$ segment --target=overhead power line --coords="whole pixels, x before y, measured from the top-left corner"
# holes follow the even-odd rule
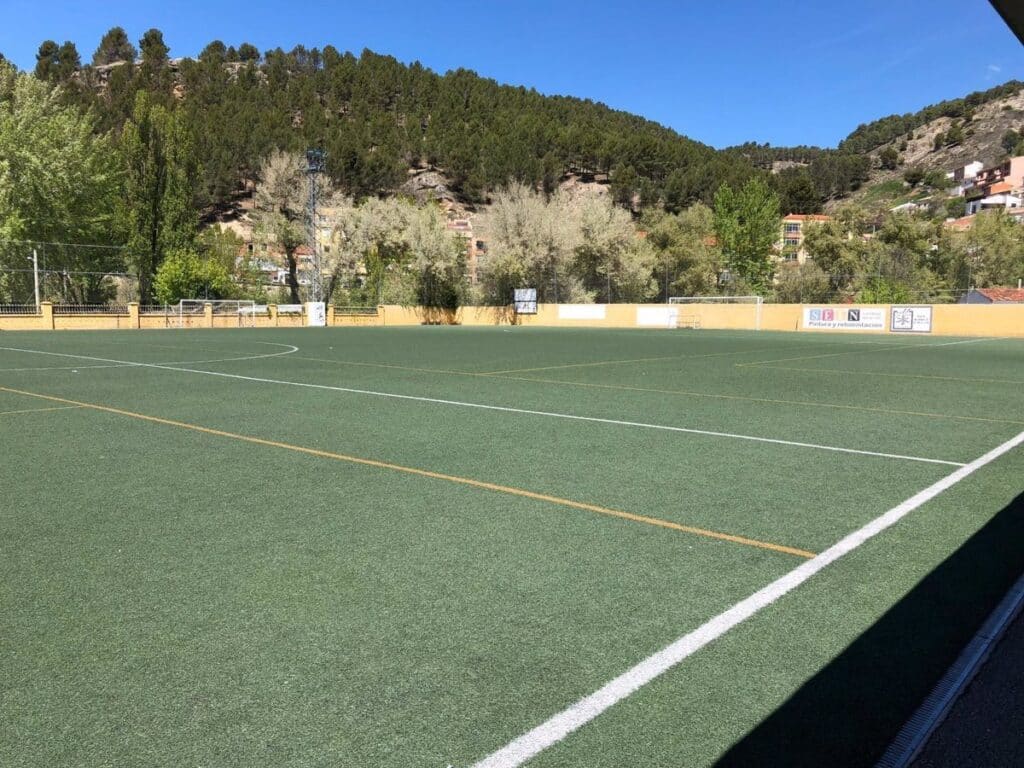
[[[126,246],[116,245],[106,245],[79,243],[73,243],[53,241],[20,240],[10,239],[0,239],[0,244],[35,245],[42,245],[66,247],[85,248],[115,250],[124,250]]]

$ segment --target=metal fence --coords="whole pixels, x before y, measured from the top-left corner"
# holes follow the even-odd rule
[[[0,304],[0,315],[36,315],[40,314],[35,304]]]
[[[53,304],[53,311],[54,315],[128,315],[128,308],[126,304]]]
[[[335,306],[334,311],[335,315],[364,316],[378,316],[378,308],[374,306],[367,307],[363,306]]]
[[[140,305],[139,310],[141,316],[163,316],[167,317],[172,316],[176,317],[178,313],[178,309],[176,305],[161,304],[163,305]]]

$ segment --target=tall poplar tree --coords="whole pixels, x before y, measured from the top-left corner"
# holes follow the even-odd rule
[[[192,137],[179,114],[153,102],[148,92],[139,92],[132,115],[122,130],[120,146],[124,170],[123,196],[118,209],[118,221],[126,242],[126,255],[139,280],[140,300],[146,303],[152,299],[152,277],[169,251],[193,247],[198,225],[198,215],[193,201],[200,170],[194,154]]]

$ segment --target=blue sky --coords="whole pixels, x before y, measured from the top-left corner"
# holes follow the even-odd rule
[[[703,3],[681,0],[502,2],[365,0],[353,2],[183,0],[159,3],[0,0],[0,52],[23,68],[33,68],[37,46],[44,39],[73,40],[87,62],[103,33],[113,25],[124,26],[134,42],[151,26],[161,29],[173,56],[194,55],[213,38],[233,45],[248,40],[260,48],[334,45],[357,53],[365,47],[410,62],[416,59],[438,72],[464,66],[501,82],[533,87],[544,93],[587,97],[655,120],[718,148],[751,139],[776,145],[813,144],[832,146],[862,122],[984,89],[1011,78],[1024,79],[1024,50],[985,0],[761,0]]]

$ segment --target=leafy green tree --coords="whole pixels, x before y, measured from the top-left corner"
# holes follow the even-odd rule
[[[891,145],[883,149],[879,155],[880,167],[886,170],[895,170],[899,164],[899,155],[896,149]]]
[[[723,184],[715,196],[714,215],[715,231],[729,268],[759,293],[765,294],[771,285],[774,262],[773,246],[778,239],[781,225],[778,197],[761,177],[752,177],[737,193],[727,184]]]
[[[212,63],[218,65],[222,64],[228,60],[227,55],[227,50],[224,43],[219,40],[215,40],[205,46],[199,55],[199,61],[206,63]]]
[[[644,239],[639,237],[630,214],[603,198],[588,198],[583,201],[574,214],[579,226],[579,244],[576,248],[572,269],[582,282],[585,291],[594,295],[596,300],[607,303],[644,301],[655,292],[656,286],[652,278],[652,269],[655,255],[652,246]]]
[[[159,266],[153,281],[155,298],[160,304],[171,304],[183,299],[193,299],[200,298],[217,299],[232,298],[237,292],[237,287],[232,281],[230,272],[217,259],[201,258],[195,251],[188,249],[176,249],[169,252]]]
[[[779,196],[780,204],[780,211],[787,213],[808,214],[821,213],[823,200],[811,174],[806,168],[788,168],[772,176],[772,185]]]
[[[162,33],[157,28],[151,28],[145,32],[139,42],[141,57],[141,65],[139,69],[139,76],[142,86],[153,92],[160,103],[169,104],[171,81],[171,77],[168,66],[169,60],[169,48],[164,42]]]
[[[256,237],[262,248],[268,251],[278,249],[283,252],[288,272],[288,285],[291,303],[300,303],[297,250],[306,240],[304,217],[306,195],[305,159],[300,153],[275,150],[264,159],[260,167],[255,197]]]
[[[702,203],[696,203],[676,215],[666,215],[649,211],[641,220],[640,225],[647,233],[647,240],[655,250],[654,277],[661,291],[661,299],[667,302],[671,295],[697,296],[718,294],[717,279],[725,264],[715,235],[713,210]]]
[[[141,301],[146,302],[152,298],[152,279],[166,255],[173,250],[192,249],[199,221],[194,200],[200,169],[194,155],[192,138],[179,114],[153,102],[149,93],[138,92],[132,117],[125,125],[120,138],[120,153],[124,169],[122,195],[117,214],[119,228],[125,239],[127,256],[138,277]]]
[[[261,58],[259,50],[253,45],[247,42],[243,42],[238,48],[238,60],[242,62],[256,62]]]
[[[833,289],[829,276],[814,261],[809,261],[804,264],[782,264],[778,271],[774,288],[774,301],[781,303],[814,303],[830,301],[833,297]]]
[[[952,182],[941,169],[932,169],[925,173],[922,179],[923,184],[933,189],[940,190],[946,189],[950,186]]]
[[[634,197],[637,193],[641,179],[635,168],[631,165],[620,164],[613,169],[611,176],[611,188],[613,199],[619,205],[632,211],[634,204]]]
[[[912,167],[906,169],[903,174],[903,179],[912,187],[914,187],[921,183],[925,176],[925,171],[919,167]]]
[[[1024,137],[1017,131],[1011,129],[1006,131],[1002,136],[1000,144],[1004,151],[1008,154],[1013,153],[1018,145]]]
[[[960,123],[953,123],[944,136],[944,144],[950,146],[962,143],[964,139],[964,131]]]
[[[39,47],[36,58],[35,76],[40,79],[55,82],[67,82],[81,66],[80,57],[74,43],[66,40],[60,47],[53,40],[46,40]]]
[[[50,80],[54,78],[54,73],[59,63],[58,57],[59,47],[55,41],[51,40],[46,40],[39,45],[36,57],[36,64],[34,72],[35,76],[42,80]]]
[[[1003,286],[1015,286],[1024,275],[1024,228],[1001,210],[983,212],[976,217],[970,230],[953,235],[951,246],[952,256],[949,267],[948,278],[952,285],[959,288]]]
[[[853,206],[847,206],[838,210],[830,220],[808,225],[803,238],[803,247],[808,257],[828,276],[832,290],[848,296],[855,290],[865,271],[869,260],[870,243],[860,237],[866,226],[867,214],[863,210]]]
[[[27,253],[25,245],[9,244],[11,240],[114,245],[111,215],[118,183],[109,137],[97,134],[93,116],[63,102],[58,90],[28,74],[19,74],[8,62],[0,64],[0,242],[0,266],[23,270]],[[101,273],[120,269],[122,263],[117,248],[90,249],[49,246],[45,257],[48,269],[100,273],[71,277],[70,294],[79,301],[99,301],[105,292]],[[19,272],[7,276],[7,289],[26,296],[24,282],[32,278]]]
[[[593,295],[587,292],[572,270],[576,249],[579,244],[579,231],[566,199],[557,193],[548,199],[534,190],[521,184],[513,184],[495,194],[490,208],[481,219],[481,229],[487,237],[489,248],[487,263],[480,277],[488,301],[501,305],[509,304],[515,288],[536,287],[540,301],[553,303],[593,301]]]
[[[134,62],[138,52],[130,42],[126,32],[122,27],[117,26],[110,29],[103,37],[93,56],[92,62],[94,66],[111,64],[117,62]]]
[[[454,311],[463,303],[466,293],[466,244],[461,238],[446,230],[442,213],[435,204],[420,207],[412,206],[407,216],[404,236],[411,259],[410,266],[416,277],[416,303],[420,306]]]

